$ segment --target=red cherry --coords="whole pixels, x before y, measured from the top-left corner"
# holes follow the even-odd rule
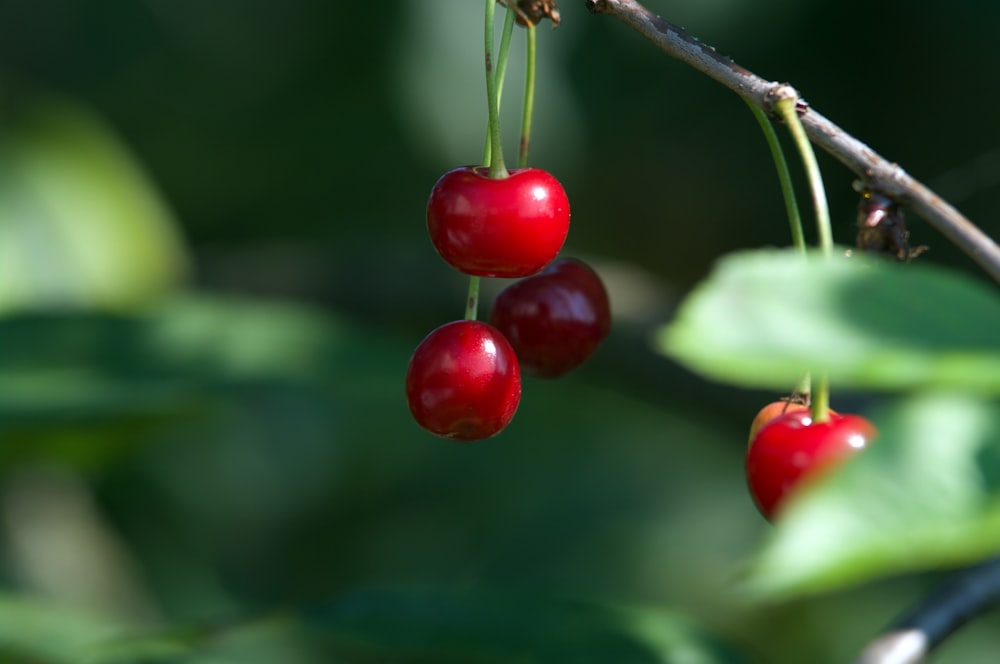
[[[746,457],[746,471],[749,490],[759,510],[768,520],[772,520],[787,496],[805,481],[818,477],[867,446],[878,434],[873,424],[861,416],[833,414],[824,422],[814,422],[808,410],[797,410],[779,416],[763,426],[752,441]]]
[[[569,229],[570,209],[566,193],[556,178],[547,172],[536,168],[511,168],[508,178],[489,179],[487,167],[466,166],[446,172],[434,185],[427,206],[427,228],[435,248],[446,262],[464,273],[481,276],[514,278],[527,276],[538,272],[555,258],[564,243]]]
[[[521,394],[520,370],[514,350],[504,336],[494,326],[478,321],[461,320],[448,323],[433,330],[416,348],[410,360],[406,377],[406,394],[411,413],[420,426],[435,435],[459,441],[472,441],[488,438],[500,432],[512,419],[518,406]]]
[[[810,407],[806,404],[794,401],[784,400],[779,400],[768,404],[760,409],[752,422],[748,438],[748,445],[752,442],[757,433],[763,426],[779,416],[792,412],[810,411]],[[837,411],[829,410],[830,415],[838,415]]]
[[[560,376],[576,367],[589,357],[610,331],[610,307],[607,292],[599,276],[582,261],[567,258],[555,261],[540,273],[512,284],[499,293],[492,306],[490,320],[508,339],[515,350],[523,371],[534,376],[549,378]]]

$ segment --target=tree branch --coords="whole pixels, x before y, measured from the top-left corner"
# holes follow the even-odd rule
[[[611,14],[640,33],[667,54],[684,62],[730,89],[751,104],[774,116],[773,104],[775,100],[792,92],[801,103],[802,123],[811,141],[838,160],[861,179],[864,186],[884,192],[932,225],[984,269],[995,280],[1000,282],[1000,247],[987,235],[953,207],[923,184],[910,176],[897,164],[889,162],[869,147],[805,104],[794,89],[785,84],[765,80],[735,63],[681,28],[655,15],[633,0],[586,0],[586,5],[591,14]]]
[[[928,653],[955,631],[976,617],[995,608],[1000,600],[1000,559],[991,559],[958,572],[944,585],[898,619],[895,623],[865,649],[855,664],[916,664],[923,661]]]

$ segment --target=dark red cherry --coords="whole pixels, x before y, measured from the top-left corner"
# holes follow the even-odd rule
[[[555,261],[540,273],[511,284],[498,294],[491,309],[490,320],[509,340],[525,373],[539,377],[551,378],[560,376],[580,365],[609,334],[611,322],[610,305],[606,289],[597,273],[582,261],[568,258]]]

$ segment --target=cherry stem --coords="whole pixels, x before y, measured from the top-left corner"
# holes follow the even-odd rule
[[[829,420],[829,376],[825,373],[820,376],[816,388],[812,393],[810,397],[811,401],[810,405],[811,417],[814,422],[823,422]]]
[[[495,65],[496,80],[497,108],[500,109],[509,52],[509,47],[515,24],[516,13],[508,6],[501,37],[500,45]],[[492,133],[488,120],[485,140],[483,164],[488,167],[491,161],[492,147]]]
[[[478,307],[480,284],[481,278],[478,276],[470,275],[465,315],[464,318],[471,321],[477,320],[478,314]]]
[[[788,166],[777,134],[770,120],[762,110],[747,101],[748,106],[757,120],[764,134],[775,165],[787,212],[793,245],[804,254],[806,250],[802,221],[796,195]],[[809,389],[808,374],[804,385],[806,393]]]
[[[504,164],[500,136],[499,107],[509,50],[510,41],[515,21],[514,11],[508,7],[502,34],[500,47],[496,62],[493,60],[494,42],[495,0],[487,0],[486,7],[484,43],[485,47],[485,67],[488,109],[488,121],[487,134],[483,164],[489,167],[489,177],[496,179],[507,177],[508,173]],[[465,320],[477,320],[481,278],[470,274],[465,314]]]
[[[825,259],[830,260],[833,256],[833,244],[829,210],[822,178],[817,159],[811,143],[799,117],[797,107],[799,99],[797,93],[789,86],[784,86],[779,92],[775,105],[777,111],[788,127],[804,164],[813,200],[820,249]],[[811,414],[814,422],[822,422],[829,419],[829,380],[827,375],[823,373],[818,382],[818,386],[811,395]]]
[[[525,168],[528,164],[534,100],[536,64],[536,30],[534,24],[528,24],[526,31],[526,42],[527,46],[524,101],[519,148],[518,167]]]
[[[494,48],[494,23],[496,0],[486,0],[484,41],[485,49],[485,67],[489,123],[490,152],[489,157],[489,177],[496,179],[507,177],[508,173],[503,160],[499,115],[499,99],[497,83],[497,78],[494,69]]]
[[[797,108],[798,96],[789,87],[781,89],[782,95],[776,102],[776,109],[788,127],[804,164],[811,191],[815,213],[819,246],[824,256],[830,258],[833,254],[833,243],[829,211],[823,181],[814,150],[798,115]]]

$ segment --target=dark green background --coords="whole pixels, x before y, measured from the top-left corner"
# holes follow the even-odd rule
[[[727,587],[766,529],[742,489],[746,425],[769,395],[707,384],[651,352],[647,336],[720,255],[734,249],[788,244],[783,204],[763,138],[742,100],[672,59],[610,17],[590,17],[580,2],[564,3],[559,30],[539,29],[541,71],[532,163],[556,173],[569,193],[574,215],[566,253],[587,257],[607,277],[618,316],[613,336],[587,366],[560,382],[527,381],[519,417],[507,432],[483,445],[459,446],[431,438],[410,422],[401,391],[406,359],[425,333],[462,313],[465,281],[436,257],[424,230],[423,207],[434,180],[448,168],[480,159],[486,100],[480,67],[481,4],[455,0],[367,3],[150,1],[0,3],[0,117],[41,92],[63,95],[100,113],[129,145],[175,213],[194,261],[188,290],[252,299],[179,303],[142,320],[7,321],[1,351],[9,360],[35,354],[59,367],[59,349],[89,330],[70,360],[107,378],[114,389],[71,413],[48,398],[6,412],[6,487],[69,483],[82,476],[104,524],[133,556],[143,594],[166,623],[177,624],[322,601],[359,588],[502,589],[677,610],[694,617],[766,662],[844,661],[924,587],[925,579],[896,580],[791,606],[746,607],[727,595]],[[934,188],[993,235],[1000,201],[999,47],[1000,9],[990,3],[727,1],[649,2],[649,6],[765,78],[791,82],[814,107]],[[820,155],[838,242],[852,242],[855,200],[851,173]],[[281,370],[243,377],[218,358],[249,329],[260,329],[260,354]],[[194,315],[211,331],[202,339],[151,357],[139,341]],[[925,259],[980,273],[921,220],[908,217],[914,241],[932,247]],[[521,78],[513,64],[504,104],[508,162],[513,163]],[[956,639],[951,662],[983,655],[985,629]],[[6,552],[0,559],[0,577],[9,588],[34,589],[24,577]],[[295,638],[283,635],[279,661],[310,661]],[[867,396],[834,393],[835,408],[866,408]],[[154,385],[148,401],[135,403],[139,385]],[[130,453],[103,454],[112,442]]]

